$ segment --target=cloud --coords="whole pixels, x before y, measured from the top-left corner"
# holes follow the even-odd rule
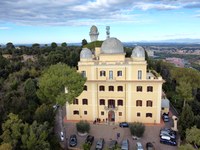
[[[190,9],[196,8],[200,8],[200,4],[199,0],[140,0],[140,2],[137,0],[87,0],[83,1],[71,0],[18,0],[0,0],[0,20],[4,22],[9,22],[17,24],[34,25],[54,26],[77,25],[87,25],[90,23],[95,22],[99,24],[128,23],[139,23],[143,22],[140,18],[141,14],[137,14],[135,10],[140,10],[144,11],[149,10],[162,10],[167,11],[175,9],[185,8]]]
[[[10,29],[10,27],[0,27],[0,30],[6,30]]]

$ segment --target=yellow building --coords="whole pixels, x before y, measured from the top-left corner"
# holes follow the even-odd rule
[[[106,122],[121,122],[123,121],[132,122],[136,121],[146,123],[160,123],[161,115],[161,99],[163,79],[160,77],[153,75],[156,73],[147,72],[147,63],[145,60],[145,52],[143,48],[137,45],[133,50],[130,58],[125,57],[124,49],[122,43],[118,39],[114,38],[107,38],[102,44],[101,48],[95,48],[94,55],[88,48],[83,48],[80,54],[80,60],[78,64],[78,72],[81,72],[83,76],[88,77],[84,87],[84,90],[81,95],[74,100],[73,104],[66,104],[67,120],[84,120],[93,121],[98,118],[102,121]]]

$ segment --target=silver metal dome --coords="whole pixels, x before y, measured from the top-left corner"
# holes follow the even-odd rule
[[[144,48],[140,46],[137,46],[133,49],[131,57],[134,57],[145,58],[145,52]]]
[[[107,39],[102,43],[101,50],[102,53],[111,54],[115,54],[124,53],[124,50],[123,45],[120,40],[119,40],[116,38],[109,38]]]
[[[90,49],[86,48],[84,48],[81,50],[80,57],[81,58],[88,59],[92,58],[92,51],[91,53]]]

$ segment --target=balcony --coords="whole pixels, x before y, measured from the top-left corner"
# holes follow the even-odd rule
[[[107,111],[111,111],[109,110],[116,111],[118,110],[118,107],[111,105],[107,105],[109,106],[104,106],[104,109]]]

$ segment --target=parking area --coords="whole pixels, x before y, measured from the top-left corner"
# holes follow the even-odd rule
[[[139,141],[141,142],[145,150],[145,146],[147,142],[152,142],[155,147],[156,150],[177,150],[177,146],[171,146],[163,144],[160,143],[160,136],[159,138],[160,129],[164,126],[162,125],[147,125],[145,128],[145,132],[142,138],[138,140],[133,140],[131,136],[129,128],[120,128],[118,124],[117,125],[99,124],[92,124],[91,122],[90,126],[91,126],[90,132],[89,134],[94,136],[94,141],[92,146],[91,149],[94,150],[97,140],[101,138],[104,138],[105,142],[104,149],[106,149],[108,148],[108,144],[110,140],[117,140],[119,144],[121,144],[121,141],[124,139],[128,139],[129,141],[130,147],[128,147],[132,150],[136,149],[136,142]],[[72,134],[76,134],[78,139],[78,144],[76,147],[77,149],[82,148],[82,146],[84,143],[86,136],[84,137],[82,137],[77,134],[76,127],[76,123],[67,121],[64,126],[66,134],[66,138],[70,139],[69,138],[69,136]],[[120,137],[117,139],[117,133],[120,133]],[[68,142],[67,140],[66,143]]]

